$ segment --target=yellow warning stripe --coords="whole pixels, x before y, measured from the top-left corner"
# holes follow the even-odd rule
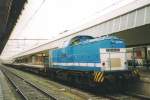
[[[105,77],[102,77],[101,82],[103,82],[104,78]]]
[[[103,82],[104,78],[103,75],[104,77],[104,73],[102,72],[94,72],[94,81],[97,82]]]
[[[136,74],[135,75],[139,74],[139,71],[140,70],[136,69],[132,71],[132,74]]]
[[[136,69],[137,73],[139,73],[139,71],[140,70]]]
[[[100,82],[103,77],[103,72],[98,79],[97,81],[99,82],[99,80]]]
[[[135,75],[137,73],[135,69],[134,71]]]
[[[98,81],[99,78],[102,74],[100,71],[97,77],[96,81]]]
[[[96,77],[98,73],[96,72],[94,72],[94,80],[96,80]]]
[[[94,77],[94,82],[96,80],[98,73],[99,72],[95,72]]]
[[[98,72],[96,75],[95,80],[96,82],[98,78],[101,74],[101,72]]]

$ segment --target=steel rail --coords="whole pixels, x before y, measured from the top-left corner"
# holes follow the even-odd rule
[[[41,89],[32,83],[23,78],[12,72],[11,71],[12,74],[18,77],[23,80],[23,81],[27,83],[41,92],[46,95],[50,98],[55,99],[53,100],[57,100],[45,91]]]
[[[13,85],[16,89],[19,94],[24,98],[22,99],[29,100],[27,96],[25,96],[25,95],[19,88],[15,83],[15,82],[11,80],[11,79],[8,75],[7,73],[6,75],[6,69],[7,71],[7,72],[12,73],[10,74],[14,75],[22,80],[32,87],[33,87],[37,90],[40,91],[40,92],[48,97],[49,97],[50,100],[56,100],[56,98],[55,98],[49,94],[45,91],[44,91],[32,83],[28,81],[23,78],[12,72],[7,69],[4,68],[5,71],[4,72],[3,70],[4,74]]]
[[[150,100],[150,96],[147,96],[140,94],[135,93],[125,92],[125,94],[135,97],[146,100]]]
[[[4,71],[3,72],[6,77],[11,83],[19,94],[23,97],[24,100],[28,100],[28,99],[19,88],[9,77]]]

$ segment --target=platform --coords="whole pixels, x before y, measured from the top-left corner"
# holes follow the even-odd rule
[[[0,72],[0,100],[4,100],[3,97],[2,84],[2,83],[3,79],[2,81],[3,75],[1,71]]]
[[[140,71],[140,79],[145,82],[149,82],[150,84],[150,69],[148,69],[144,68],[146,69],[142,69],[138,70]]]
[[[16,100],[10,88],[10,86],[9,86],[7,81],[1,70],[0,71],[0,100]]]
[[[18,64],[16,63],[12,65],[19,66],[25,66],[35,68],[44,68],[44,65],[36,65],[23,63]]]

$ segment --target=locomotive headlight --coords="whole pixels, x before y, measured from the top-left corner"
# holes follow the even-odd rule
[[[105,62],[104,63],[103,61],[102,66],[105,66]]]
[[[102,65],[101,70],[104,71],[105,69],[105,64],[106,66],[105,62],[102,62]]]

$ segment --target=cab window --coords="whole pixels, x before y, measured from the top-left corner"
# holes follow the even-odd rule
[[[75,37],[71,40],[69,45],[71,46],[76,45],[77,45],[82,42],[88,40],[93,39],[93,37],[89,36],[79,36]]]
[[[72,41],[71,41],[70,45],[72,46],[73,45],[78,45],[80,43],[80,39],[76,39]]]

